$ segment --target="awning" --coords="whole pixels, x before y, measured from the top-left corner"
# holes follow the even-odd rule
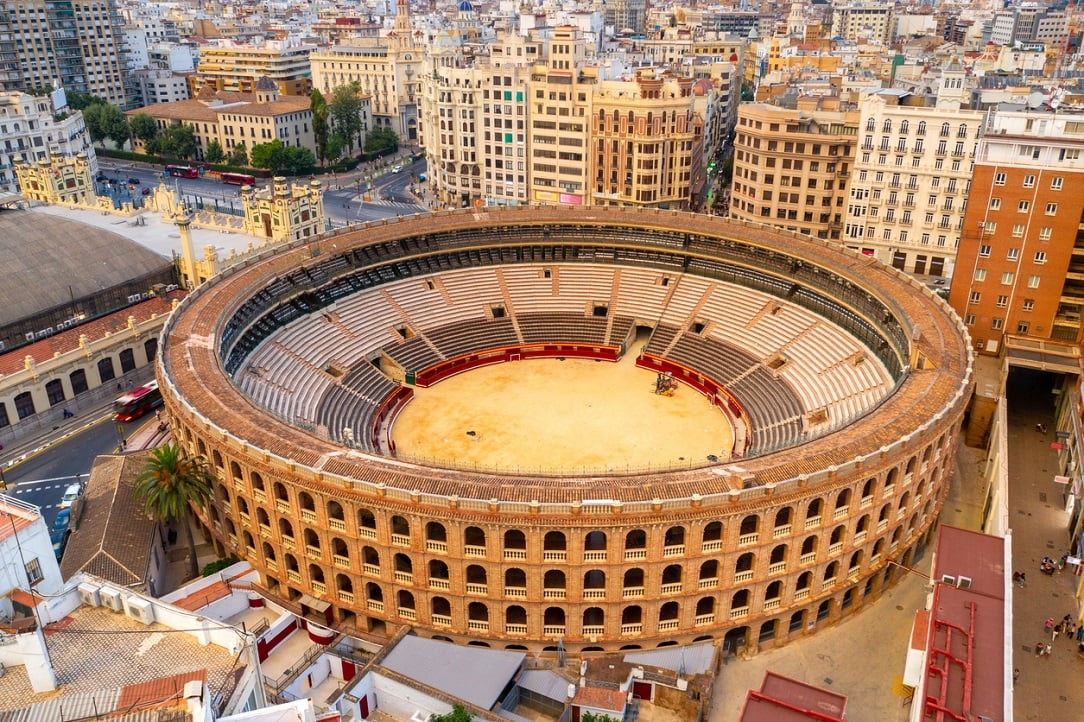
[[[311,610],[321,613],[325,611],[331,606],[330,602],[320,600],[307,594],[302,594],[299,600],[301,605]]]

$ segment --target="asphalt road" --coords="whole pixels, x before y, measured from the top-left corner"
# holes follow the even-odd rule
[[[342,176],[320,176],[325,184],[325,215],[337,226],[352,222],[362,222],[428,211],[425,205],[410,191],[411,187],[420,188],[418,176],[425,173],[426,161],[419,157],[417,161],[403,163],[399,172],[362,165],[356,170]],[[140,205],[143,189],[153,189],[162,179],[162,167],[99,158],[100,176],[105,176],[106,182],[95,183],[98,194],[113,196],[118,203],[130,201]],[[197,198],[208,208],[235,209],[240,212],[239,188],[210,178],[170,178],[165,182],[179,189],[180,193],[194,205]],[[257,185],[267,184],[266,180],[257,178]],[[134,178],[139,183],[129,183]]]
[[[108,414],[89,427],[5,470],[4,475],[7,482],[7,489],[4,493],[21,501],[39,506],[47,524],[51,526],[57,511],[57,506],[66,487],[77,481],[85,484],[95,458],[99,455],[115,452],[119,439],[117,425]],[[147,417],[123,424],[126,439],[143,424],[148,422]],[[149,421],[155,421],[152,414]]]

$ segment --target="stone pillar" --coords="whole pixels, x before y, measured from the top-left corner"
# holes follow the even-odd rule
[[[178,227],[181,239],[182,253],[182,286],[192,289],[199,285],[199,277],[191,230],[191,223],[192,217],[186,206],[182,205],[174,222]]]

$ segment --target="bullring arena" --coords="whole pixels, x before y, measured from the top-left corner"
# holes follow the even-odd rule
[[[630,209],[524,208],[414,216],[301,242],[228,270],[195,290],[172,315],[163,333],[158,372],[175,436],[190,452],[207,457],[219,480],[201,519],[219,552],[247,558],[261,574],[266,593],[317,624],[364,636],[389,637],[406,625],[434,638],[513,649],[587,651],[646,648],[710,639],[749,653],[832,623],[877,598],[901,571],[928,542],[952,477],[958,432],[971,389],[971,354],[964,328],[941,300],[900,272],[820,241],[699,215]]]

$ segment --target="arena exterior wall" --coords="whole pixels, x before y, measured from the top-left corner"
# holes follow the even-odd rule
[[[725,640],[729,651],[751,653],[835,622],[875,599],[929,541],[952,478],[960,423],[971,393],[971,354],[965,328],[941,300],[909,277],[870,259],[809,238],[699,215],[629,209],[525,208],[436,214],[399,219],[297,243],[234,267],[196,289],[172,316],[163,332],[158,374],[176,438],[192,453],[206,456],[218,478],[214,502],[199,515],[218,552],[247,558],[260,573],[267,593],[311,620],[364,636],[387,637],[407,625],[428,636],[505,648],[579,651],[645,648],[704,639]],[[838,301],[865,324],[886,332],[880,349],[900,363],[895,387],[877,406],[855,421],[774,451],[681,471],[620,476],[522,476],[425,467],[335,443],[315,432],[286,423],[248,400],[227,374],[231,353],[258,321],[237,316],[251,299],[264,298],[272,309],[288,274],[306,267],[311,289],[322,282],[314,267],[353,253],[351,273],[363,255],[391,248],[412,259],[454,248],[528,248],[629,247],[650,265],[653,255],[703,259],[739,253],[781,278],[838,290]]]

